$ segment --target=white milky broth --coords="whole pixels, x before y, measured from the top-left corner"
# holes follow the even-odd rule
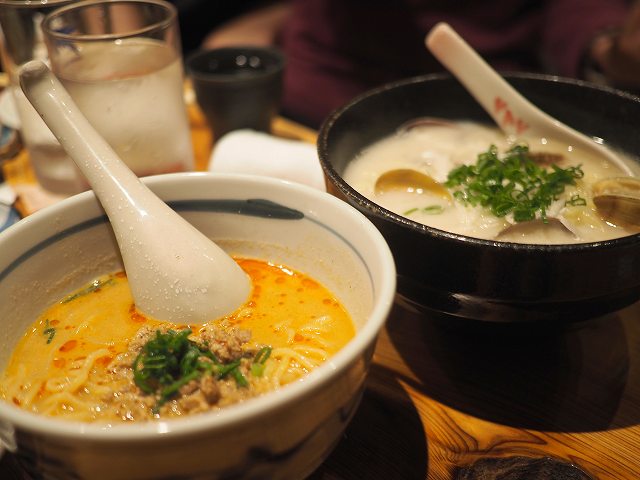
[[[620,237],[634,233],[605,221],[599,215],[591,199],[591,184],[600,179],[625,175],[619,167],[607,161],[546,139],[529,139],[525,141],[532,153],[553,153],[563,155],[556,165],[564,169],[580,165],[584,175],[575,185],[568,185],[561,196],[547,210],[548,217],[560,220],[544,223],[540,221],[515,223],[512,216],[497,217],[484,207],[473,207],[453,198],[447,199],[437,193],[426,191],[419,193],[400,190],[376,192],[375,183],[384,172],[396,169],[410,169],[425,173],[441,184],[445,182],[450,171],[464,164],[476,164],[479,154],[487,151],[491,145],[497,146],[500,157],[514,144],[497,129],[476,123],[463,121],[449,124],[427,124],[404,130],[367,147],[351,161],[344,173],[345,180],[358,192],[387,209],[423,224],[450,232],[483,239],[538,244],[557,244],[591,242]],[[586,205],[565,205],[566,200],[577,194],[586,200]]]

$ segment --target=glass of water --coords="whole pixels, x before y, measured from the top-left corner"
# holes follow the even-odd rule
[[[52,70],[68,90],[72,98],[89,121],[133,171],[139,176],[193,170],[193,150],[184,95],[182,61],[176,10],[171,4],[162,0],[89,0],[70,4],[55,10],[45,17],[42,28]]]
[[[0,55],[3,67],[9,78],[9,87],[7,91],[13,98],[3,104],[5,108],[14,105],[18,124],[12,126],[19,129],[37,179],[44,188],[52,192],[63,194],[76,193],[87,188],[78,170],[21,91],[18,81],[18,73],[21,66],[32,60],[47,61],[47,53],[40,25],[46,14],[62,6],[69,4],[73,0],[0,0]]]

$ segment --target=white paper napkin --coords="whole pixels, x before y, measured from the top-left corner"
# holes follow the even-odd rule
[[[326,191],[323,172],[318,159],[315,145],[306,142],[279,138],[268,134],[246,129],[231,132],[220,138],[215,145],[210,158],[209,172],[242,173],[274,177],[308,185],[320,190]]]

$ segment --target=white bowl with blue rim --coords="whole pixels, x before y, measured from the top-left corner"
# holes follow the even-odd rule
[[[0,401],[0,441],[35,478],[64,479],[257,478],[305,478],[328,456],[358,407],[377,337],[392,307],[395,291],[395,267],[388,245],[373,224],[354,208],[330,195],[302,185],[264,177],[225,174],[191,173],[154,176],[144,180],[161,198],[230,253],[267,259],[307,273],[328,287],[346,306],[356,325],[357,335],[339,352],[301,381],[273,392],[218,411],[179,419],[103,427],[99,425],[53,419],[27,412],[7,402]],[[0,234],[0,370],[5,368],[15,345],[38,314],[50,304],[101,274],[123,268],[117,245],[106,216],[92,192],[82,193],[30,215]]]

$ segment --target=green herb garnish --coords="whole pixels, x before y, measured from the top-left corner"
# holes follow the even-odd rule
[[[444,207],[440,205],[430,205],[425,207],[419,208],[412,208],[404,212],[402,215],[407,216],[418,211],[428,214],[433,215],[442,213],[444,211]]]
[[[575,195],[572,195],[570,199],[565,202],[565,206],[586,206],[586,200],[576,193]]]
[[[237,385],[241,387],[248,387],[249,383],[238,367],[236,367],[230,371],[230,375],[233,377],[236,382]]]
[[[428,215],[436,215],[444,211],[444,207],[441,205],[428,205],[430,206],[419,208],[411,208],[402,214],[405,216],[410,215],[413,213],[420,212],[425,213]]]
[[[259,377],[263,375],[265,364],[271,353],[272,349],[271,347],[263,347],[255,355],[253,364],[251,366],[251,373],[255,376]]]
[[[218,368],[217,372],[218,378],[224,378],[229,375],[240,366],[240,362],[239,358],[225,365],[222,365]]]
[[[114,280],[110,278],[106,280],[95,280],[87,287],[75,293],[64,298],[60,303],[67,303],[87,294],[94,292],[105,286],[114,284]]]
[[[439,214],[443,212],[445,208],[440,205],[431,205],[421,209],[422,212],[428,214]]]
[[[51,343],[56,333],[56,329],[50,325],[50,323],[48,319],[45,322],[45,327],[43,331],[43,335],[48,337],[46,343],[49,344]]]
[[[158,395],[158,401],[154,409],[154,414],[167,401],[176,394],[181,387],[205,374],[213,375],[218,379],[222,379],[228,376],[232,377],[239,387],[246,387],[250,384],[240,370],[241,359],[237,359],[225,364],[221,363],[211,351],[204,345],[199,344],[188,338],[193,331],[187,329],[177,332],[171,329],[162,334],[158,329],[154,338],[148,341],[137,356],[132,365],[135,383],[144,393]]]
[[[518,145],[507,151],[503,158],[499,158],[497,147],[492,145],[487,152],[479,154],[476,165],[464,165],[451,171],[445,186],[452,190],[455,199],[474,206],[480,205],[490,210],[493,215],[501,217],[511,213],[515,222],[529,221],[538,218],[547,221],[547,209],[564,191],[566,186],[575,185],[576,181],[584,176],[581,165],[564,169],[552,164],[550,169],[543,168],[534,161],[527,145]],[[584,199],[578,196],[572,197],[574,204]]]

